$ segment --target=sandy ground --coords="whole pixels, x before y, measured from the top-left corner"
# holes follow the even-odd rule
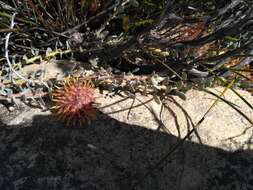
[[[252,127],[242,116],[221,101],[207,116],[204,121],[190,137],[182,145],[175,148],[188,131],[192,129],[192,123],[196,124],[203,116],[214,100],[212,96],[200,91],[191,90],[186,94],[187,100],[185,101],[175,97],[166,103],[161,112],[161,105],[152,100],[145,106],[138,106],[142,102],[148,101],[151,97],[138,95],[135,100],[129,99],[113,104],[124,97],[118,96],[109,97],[101,95],[101,104],[97,114],[97,119],[88,126],[78,127],[67,127],[62,123],[55,120],[50,111],[44,111],[20,104],[20,108],[11,112],[4,106],[0,104],[0,190],[35,190],[40,189],[65,190],[143,190],[246,190],[253,189],[253,174]],[[253,111],[230,90],[224,97],[233,103],[251,119],[253,118]],[[249,102],[253,102],[253,96],[247,92],[238,90]],[[211,89],[218,94],[222,88]],[[131,105],[136,106],[129,111]]]

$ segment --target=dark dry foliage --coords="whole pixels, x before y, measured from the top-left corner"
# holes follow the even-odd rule
[[[23,81],[22,85],[17,85],[18,80],[25,80],[15,74],[27,65],[38,63],[42,60],[49,60],[54,57],[61,58],[73,58],[85,61],[93,60],[99,66],[111,68],[108,74],[115,78],[123,73],[131,73],[138,77],[143,75],[151,76],[149,84],[139,83],[133,87],[125,86],[125,89],[137,90],[136,86],[145,85],[155,89],[155,94],[176,94],[183,97],[182,93],[193,87],[202,87],[214,85],[218,83],[224,85],[228,84],[229,80],[235,76],[240,76],[235,85],[252,89],[252,79],[249,73],[253,71],[249,66],[252,61],[253,33],[252,29],[253,7],[251,1],[243,0],[218,1],[214,0],[203,1],[183,0],[178,1],[166,0],[161,1],[155,0],[82,0],[78,1],[56,0],[41,1],[37,0],[9,0],[4,2],[0,0],[0,73],[2,85],[0,91],[1,97],[14,97],[13,93],[22,93],[24,96],[35,91],[42,91],[47,92],[51,90],[51,83],[47,81],[41,82],[36,82],[36,77],[42,74],[37,72],[30,80]],[[11,64],[6,63],[6,51],[5,47],[8,34],[11,34],[8,43],[8,56]],[[111,88],[115,89],[122,88],[117,81]],[[14,26],[10,27],[13,18]],[[107,87],[113,84],[106,84]]]

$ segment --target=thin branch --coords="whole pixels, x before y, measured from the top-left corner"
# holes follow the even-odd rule
[[[29,83],[32,82],[32,81],[28,79],[21,75],[13,68],[9,58],[9,53],[8,49],[10,37],[12,33],[13,32],[9,32],[6,36],[5,43],[5,56],[6,60],[11,72],[12,72],[16,75],[21,79],[24,80],[24,81]],[[12,30],[14,28],[15,24],[14,20],[17,13],[15,13],[12,15],[10,29]],[[46,84],[46,83],[42,81],[41,83],[48,88],[50,87]]]
[[[29,80],[24,77],[14,70],[10,61],[9,57],[9,53],[8,48],[10,36],[11,36],[12,32],[10,32],[6,35],[5,46],[5,57],[8,65],[11,71],[14,73],[20,78],[26,81],[26,82],[30,82]],[[14,22],[15,16],[18,13],[14,13],[12,16],[11,21],[10,29],[13,29],[15,24]]]

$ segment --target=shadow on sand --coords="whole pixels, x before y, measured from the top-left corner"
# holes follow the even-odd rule
[[[38,116],[34,117],[31,127],[22,128],[15,126],[11,129],[6,128],[2,123],[0,130],[0,190],[10,190],[14,189],[23,190],[36,190],[38,189],[57,190],[130,190],[134,189],[141,190],[184,190],[243,189],[248,190],[252,188],[253,165],[252,152],[248,151],[228,152],[201,144],[193,143],[188,141],[171,155],[158,167],[150,172],[148,176],[140,180],[161,158],[168,153],[171,148],[181,140],[173,135],[146,129],[140,126],[129,125],[113,119],[106,115],[99,113],[98,119],[89,126],[81,128],[66,128],[61,123],[57,123],[51,116]]]

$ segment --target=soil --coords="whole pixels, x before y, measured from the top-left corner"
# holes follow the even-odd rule
[[[231,189],[240,190],[253,189],[253,178],[252,125],[237,112],[223,102],[219,102],[211,111],[193,134],[182,143],[184,137],[203,116],[214,101],[214,97],[200,91],[191,90],[186,93],[187,99],[184,101],[177,97],[172,97],[171,101],[166,102],[161,112],[162,105],[153,100],[149,101],[152,97],[137,95],[135,99],[128,98],[124,101],[117,102],[126,98],[118,95],[112,96],[100,95],[100,105],[97,112],[97,119],[90,124],[80,127],[66,127],[64,123],[57,121],[50,111],[30,107],[19,102],[19,108],[11,112],[5,106],[0,104],[0,189],[7,190],[15,189],[20,190],[50,189],[54,190],[130,190],[134,189],[141,190],[223,190]],[[230,91],[224,96],[227,100],[231,101],[251,119],[253,118],[253,111],[237,96]],[[249,102],[253,102],[253,96],[245,91],[237,90]],[[222,87],[209,90],[217,93],[222,92]],[[147,104],[137,105],[148,100]]]

